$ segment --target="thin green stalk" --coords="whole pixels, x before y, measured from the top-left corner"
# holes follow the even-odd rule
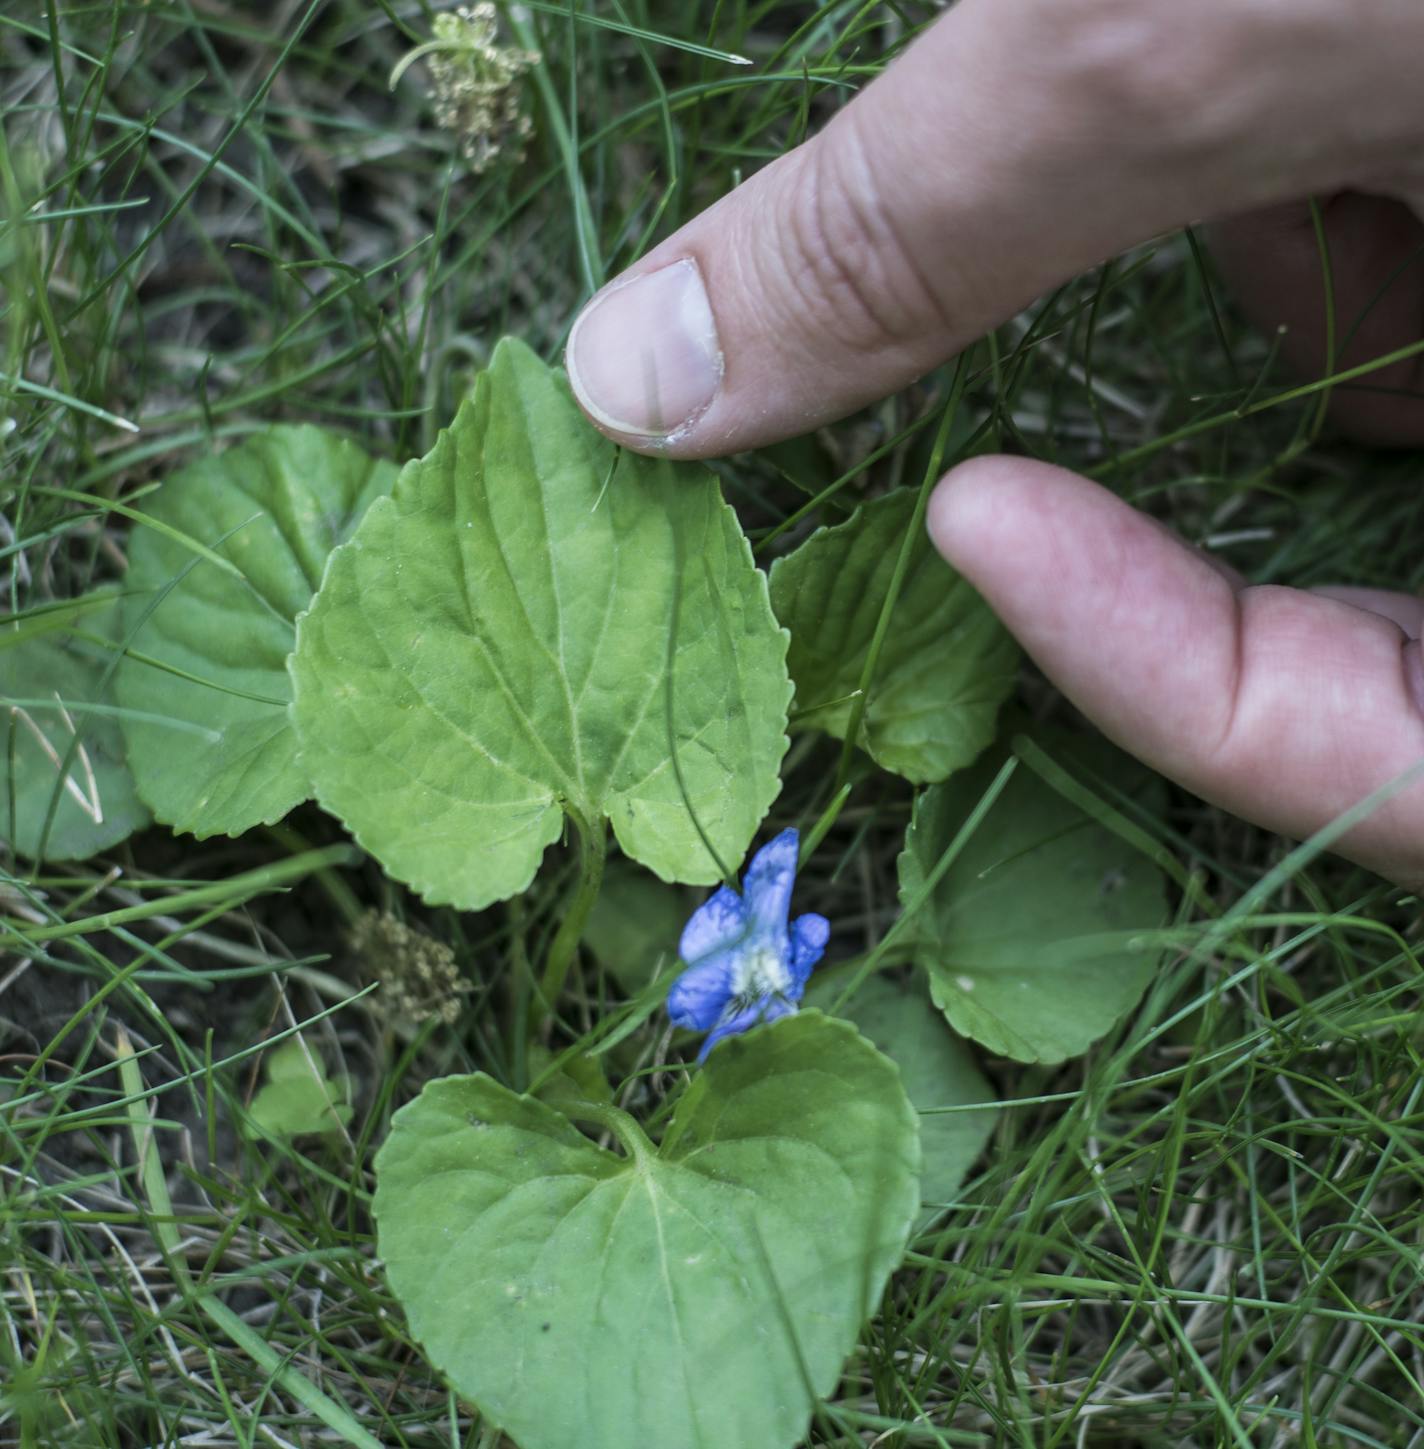
[[[547,47],[540,44],[532,25],[515,5],[504,9],[504,15],[521,47],[528,51],[542,53],[544,58],[531,72],[567,178],[574,212],[580,269],[584,286],[589,295],[599,290],[604,280],[604,267],[591,208],[579,164],[580,146],[565,115],[548,69]]]
[[[204,908],[225,900],[230,907],[268,890],[274,889],[331,866],[356,864],[361,854],[352,847],[344,844],[328,847],[235,876],[230,879],[84,919],[45,926],[33,926],[26,922],[0,917],[0,943],[11,944],[23,950],[36,943],[99,933],[130,922],[174,914],[192,908]]]
[[[832,499],[877,461],[894,452],[925,426],[933,415],[931,410],[915,420],[895,434],[886,442],[868,454],[852,468],[837,478],[760,537],[754,547],[754,554],[759,558],[775,540]]]
[[[534,970],[527,942],[528,912],[525,897],[516,894],[507,903],[509,934],[509,953],[506,991],[505,1032],[508,1077],[514,1088],[522,1092],[530,1089],[528,1058],[530,1006],[534,988]]]
[[[624,1147],[630,1159],[640,1164],[656,1155],[653,1145],[636,1120],[627,1113],[616,1107],[591,1102],[578,1101],[565,1104],[564,1111],[576,1120],[592,1122],[612,1134]]]
[[[589,11],[572,11],[567,5],[557,5],[547,0],[524,0],[528,9],[556,16],[571,18],[577,22],[643,40],[693,55],[740,66],[754,64],[750,58],[711,47],[683,37],[641,28],[628,22],[611,19]]]
[[[206,545],[150,514],[113,500],[69,489],[44,485],[33,485],[31,491],[38,495],[92,505],[102,510],[119,514],[134,524],[150,528],[240,582],[245,582],[245,577],[238,566]],[[263,515],[258,512],[225,535],[224,540]],[[6,380],[0,374],[0,381]]]
[[[1215,915],[1215,908],[1200,879],[1185,869],[1171,852],[1146,830],[1129,819],[1091,789],[1081,784],[1027,735],[1015,735],[1011,742],[1012,752],[1057,793],[1075,805],[1104,828],[1109,830],[1141,853],[1174,881],[1205,916]]]
[[[837,791],[829,804],[801,842],[798,858],[798,870],[803,869],[838,818],[852,791],[852,785],[848,782]]]
[[[1109,290],[1116,265],[1116,259],[1109,259],[1101,269],[1086,319],[1082,350],[1083,384],[1086,397],[1105,455],[1111,458],[1117,451],[1115,439],[1104,415],[1096,384],[1094,345],[1103,299]]]
[[[1334,371],[1337,361],[1337,316],[1336,293],[1330,248],[1322,210],[1318,202],[1312,198],[1309,204],[1314,235],[1321,267],[1324,317],[1324,374],[1328,379]],[[1309,425],[1308,436],[1313,442],[1324,427],[1332,390],[1327,388],[1321,392],[1314,416]]]
[[[602,823],[592,826],[576,822],[580,837],[581,855],[579,880],[571,901],[550,946],[540,985],[539,1001],[535,1003],[531,1017],[531,1033],[538,1030],[553,1009],[562,991],[602,882],[607,851],[606,830]]]
[[[1212,331],[1227,367],[1234,388],[1239,389],[1242,384],[1234,353],[1231,347],[1211,285],[1206,257],[1195,229],[1189,226],[1184,229],[1184,235],[1187,242],[1201,295],[1206,308]]]
[[[1279,392],[1252,404],[1227,410],[1185,425],[1150,442],[1120,454],[1114,459],[1091,470],[1088,476],[1098,479],[1110,477],[1143,460],[1188,439],[1288,403],[1310,397],[1413,358],[1424,352],[1424,337],[1381,356],[1329,376]]]
[[[354,927],[364,914],[364,909],[355,892],[333,864],[315,868],[312,873],[347,927]],[[267,828],[267,833],[288,850],[299,856],[312,854],[312,847],[302,834],[285,822]]]

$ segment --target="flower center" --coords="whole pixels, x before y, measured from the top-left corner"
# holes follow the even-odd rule
[[[764,945],[748,951],[741,958],[735,995],[751,1001],[766,996],[785,993],[791,986],[790,971],[780,952]]]

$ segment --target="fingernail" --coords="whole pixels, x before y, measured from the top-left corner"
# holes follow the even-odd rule
[[[570,382],[581,405],[601,425],[615,432],[650,438],[669,437],[687,429],[710,406],[722,381],[723,361],[710,304],[697,262],[687,258],[613,286],[591,302],[573,325],[565,358]]]

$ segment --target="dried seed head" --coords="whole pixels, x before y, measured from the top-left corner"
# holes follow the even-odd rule
[[[461,998],[473,989],[468,980],[460,974],[451,948],[387,913],[369,910],[360,917],[349,934],[349,944],[368,974],[380,979],[382,996],[394,1012],[417,1023],[434,1017],[447,1024],[455,1022],[462,1008]]]
[[[414,59],[425,57],[430,74],[430,94],[437,123],[459,139],[461,150],[475,174],[483,174],[501,157],[515,165],[522,158],[525,144],[532,134],[532,125],[521,104],[520,78],[541,61],[538,53],[500,45],[498,41],[498,13],[493,3],[481,3],[441,14],[434,20],[432,40],[408,54],[392,75],[392,84]]]

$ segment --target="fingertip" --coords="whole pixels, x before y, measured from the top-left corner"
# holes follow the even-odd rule
[[[930,498],[926,523],[932,543],[951,566],[992,597],[1001,585],[1014,587],[1024,572],[1041,573],[1046,569],[1073,566],[1072,538],[1091,518],[1109,532],[1127,510],[1100,486],[1051,464],[1006,455],[986,455],[963,462],[945,475]]]
[[[1017,495],[1042,483],[1042,475],[1062,472],[1050,465],[1004,456],[988,455],[966,461],[949,471],[936,486],[928,505],[926,521],[931,540],[939,552],[956,567],[979,552],[982,544],[992,543],[1005,526],[1008,515],[1017,513]]]
[[[930,502],[930,536],[952,566],[976,587],[1042,670],[1113,738],[1136,744],[1137,752],[1169,769],[1180,767],[1191,738],[1209,738],[1219,727],[1223,682],[1229,674],[1235,588],[1194,549],[1093,481],[1045,463],[992,456],[970,460],[946,476]],[[1176,698],[1174,709],[1163,712],[1160,701]]]
[[[948,562],[954,564],[962,533],[973,529],[977,503],[975,486],[976,461],[955,467],[941,479],[932,492],[926,513],[926,527],[933,545]]]

